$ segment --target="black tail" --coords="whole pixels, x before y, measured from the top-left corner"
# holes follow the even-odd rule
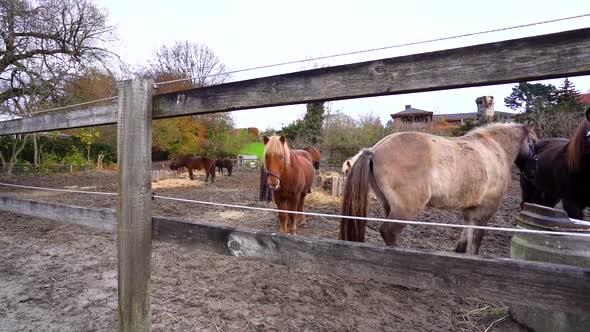
[[[368,205],[369,180],[372,170],[372,152],[366,148],[356,161],[350,170],[344,190],[344,194],[342,204],[341,214],[347,216],[353,216],[366,217]],[[349,241],[364,242],[366,225],[366,221],[341,218],[339,239]]]
[[[216,168],[213,164],[213,167],[211,167],[209,173],[210,171],[210,175],[211,183],[214,183],[215,182],[216,172]]]

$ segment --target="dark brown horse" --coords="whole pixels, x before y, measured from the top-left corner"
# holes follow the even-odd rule
[[[564,208],[570,218],[583,219],[583,208],[590,206],[590,107],[585,111],[585,117],[569,139],[554,138],[539,140],[535,145],[536,156],[524,159],[517,160],[517,165],[521,170],[520,180],[523,203],[533,203],[546,206],[553,207],[561,200]]]
[[[285,136],[273,136],[269,138],[265,136],[264,139],[265,146],[264,155],[264,166],[266,170],[268,187],[272,190],[275,203],[280,210],[303,211],[305,198],[313,183],[315,175],[312,162],[307,152],[304,154],[294,152],[289,149]],[[279,219],[280,232],[296,235],[297,231],[296,218],[299,220],[300,224],[305,224],[305,219],[303,215],[288,214],[284,212],[279,212]]]
[[[231,160],[226,158],[224,159],[217,159],[215,162],[215,166],[217,167],[218,171],[219,174],[223,175],[223,168],[226,168],[228,172],[228,176],[231,176],[232,174],[233,165]]]
[[[413,219],[428,206],[438,208],[459,209],[463,211],[465,225],[485,225],[495,214],[499,204],[510,185],[512,164],[519,155],[528,156],[534,134],[527,126],[516,124],[494,124],[474,130],[462,137],[450,138],[415,132],[403,132],[390,135],[375,144],[372,148],[363,150],[351,169],[346,182],[341,213],[347,216],[365,217],[367,213],[369,186],[372,188],[388,219],[409,220]],[[340,226],[340,239],[364,242],[366,221],[342,218]],[[482,230],[465,228],[456,247],[456,251],[477,254],[484,234]],[[389,222],[381,224],[380,233],[386,244],[392,246],[397,245],[405,224]]]
[[[214,183],[215,181],[215,168],[214,161],[206,157],[197,156],[191,155],[186,155],[181,158],[170,165],[170,170],[176,170],[181,167],[186,167],[188,170],[190,179],[194,181],[193,170],[204,170],[206,175],[206,179],[205,181],[206,183],[211,175],[211,182]]]

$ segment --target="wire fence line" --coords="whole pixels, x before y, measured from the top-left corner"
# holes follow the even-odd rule
[[[517,29],[558,22],[576,19],[590,16],[590,13],[578,15],[530,23],[475,32],[436,38],[413,42],[404,43],[369,49],[353,51],[329,55],[296,60],[288,61],[265,65],[258,66],[219,73],[192,77],[154,83],[156,85],[168,84],[217,76],[227,75],[244,72],[275,67],[327,59],[352,55],[405,47],[450,40],[486,34]]]
[[[154,83],[154,89],[160,85],[176,83],[186,81],[202,79],[206,78],[232,74],[288,65],[320,60],[373,52],[418,45],[463,38],[492,33],[512,30],[541,25],[571,20],[587,17],[590,17],[590,13],[583,14],[529,23],[474,32],[443,37],[429,39],[413,42],[404,43],[368,49],[360,50],[296,60],[280,62],[272,64],[263,65],[218,73],[178,79]],[[80,106],[87,105],[104,101],[115,100],[119,96],[111,96],[113,97],[102,98],[85,102],[28,113],[22,116],[30,116]]]
[[[552,235],[569,236],[586,237],[590,238],[590,233],[585,233],[567,232],[538,230],[518,228],[453,224],[447,223],[389,219],[383,218],[350,216],[311,212],[304,212],[284,210],[269,208],[240,205],[187,199],[164,196],[153,193],[152,197],[158,199],[175,201],[193,203],[203,205],[216,206],[228,208],[270,212],[281,212],[291,214],[339,219],[353,220],[372,221],[413,225],[441,227],[465,229],[474,229],[529,234]],[[0,183],[0,186],[14,187],[19,188],[41,190],[61,192],[89,194],[94,195],[101,195],[118,196],[118,193],[110,192],[83,191],[79,190],[61,189],[11,184],[7,183]]]

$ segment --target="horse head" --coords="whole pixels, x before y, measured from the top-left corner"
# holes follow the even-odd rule
[[[585,113],[585,117],[577,128],[573,133],[570,139],[567,150],[568,154],[567,158],[569,168],[574,171],[580,171],[583,166],[583,161],[590,159],[590,106]]]
[[[537,159],[538,159],[536,150],[535,145],[538,140],[538,138],[534,130],[530,126],[531,122],[527,122],[522,128],[523,128],[525,134],[524,138],[521,142],[518,153],[516,158],[515,163],[519,168],[524,176],[528,178],[534,178],[535,174],[536,166]]]
[[[170,169],[173,170],[177,170],[178,168],[174,162],[173,161],[170,165]]]
[[[285,171],[286,167],[290,162],[290,151],[288,147],[286,137],[284,136],[272,136],[270,137],[264,136],[263,140],[265,145],[264,154],[264,165],[267,175],[267,181],[268,185],[271,190],[277,190],[280,188],[281,176]]]

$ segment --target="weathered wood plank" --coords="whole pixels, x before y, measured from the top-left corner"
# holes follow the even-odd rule
[[[118,279],[119,331],[151,331],[150,297],[149,286],[151,270],[152,231],[151,222],[152,215],[151,198],[151,148],[152,144],[151,127],[153,81],[137,79],[119,82],[118,150],[119,179],[118,194]]]
[[[295,237],[272,233],[241,230],[229,227],[189,223],[179,220],[153,217],[154,237],[161,240],[173,240],[222,254],[251,257],[311,272],[328,273],[367,280],[371,279],[394,285],[447,292],[466,296],[535,306],[550,309],[570,310],[574,312],[587,312],[590,308],[590,269],[561,265],[501,259],[491,259],[451,253],[397,248],[377,247],[368,244],[331,240],[319,240],[302,237]]]
[[[558,33],[419,54],[310,70],[219,85],[154,96],[153,105],[153,118],[160,118],[202,113],[221,112],[330,100],[334,100],[438,90],[474,86],[480,86],[543,79],[590,74],[590,28]],[[64,127],[57,118],[64,115],[49,114],[37,118],[0,122],[0,135],[23,132],[46,131]],[[112,114],[95,115],[85,123],[82,119],[69,125],[82,126],[114,123],[117,117]]]
[[[37,201],[21,199],[10,197],[0,197],[0,210],[25,215],[64,222],[91,227],[95,229],[109,231],[114,231],[117,223],[117,215],[115,210],[109,209],[85,208],[69,205],[52,203]]]
[[[313,239],[301,236],[294,237],[260,231],[251,231],[215,225],[196,224],[169,218],[153,217],[153,238],[157,240],[173,241],[220,254],[250,257],[311,272],[327,273],[365,280],[371,279],[390,284],[438,291],[511,303],[527,304],[549,309],[567,309],[573,312],[588,312],[590,308],[590,269],[561,265],[501,259],[486,259],[480,257],[434,251],[379,247],[366,244],[332,240]],[[61,205],[48,203],[30,204],[25,200],[11,198],[20,206],[30,205],[31,209],[20,209],[12,212],[71,223],[77,222],[67,215],[77,216],[88,213],[65,210],[68,214],[43,214],[47,206],[56,205],[52,210],[59,211]],[[113,211],[104,209],[103,215],[113,219]],[[73,210],[102,210],[77,207],[66,207]],[[0,204],[0,210],[12,210],[4,204]],[[90,227],[98,227],[93,222]]]
[[[46,131],[82,127],[95,126],[105,124],[112,124],[117,122],[117,104],[112,105],[97,106],[80,109],[57,111],[38,116],[20,119],[5,121],[0,122],[0,135]]]

